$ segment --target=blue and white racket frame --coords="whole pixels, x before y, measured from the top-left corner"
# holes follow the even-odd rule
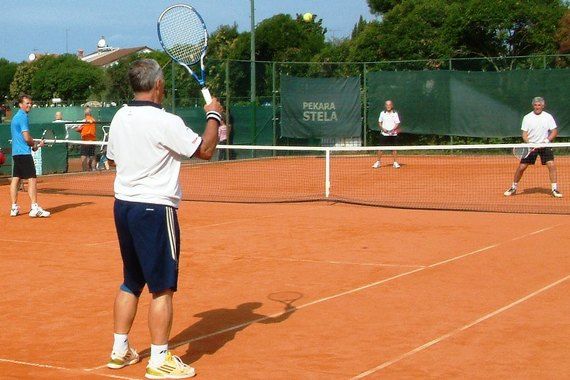
[[[194,78],[200,86],[203,97],[207,105],[212,102],[212,98],[209,90],[206,86],[206,73],[204,59],[207,51],[208,41],[208,33],[205,22],[200,14],[192,6],[185,4],[177,4],[170,6],[163,11],[159,17],[157,23],[157,32],[160,44],[168,55],[177,63],[185,68]],[[165,46],[160,28],[160,22],[164,15],[172,9],[177,7],[184,7],[192,11],[197,16],[201,23],[203,28],[205,42],[200,55],[200,58],[194,62],[188,62],[188,63],[180,61],[169,52],[169,48]],[[201,75],[199,76],[192,70],[190,66],[195,64],[200,62],[200,67]]]

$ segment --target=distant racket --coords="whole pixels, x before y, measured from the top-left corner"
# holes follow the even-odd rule
[[[169,7],[164,10],[158,18],[157,27],[159,40],[166,53],[179,64],[186,68],[198,83],[201,87],[202,94],[207,104],[211,103],[212,99],[209,91],[205,84],[206,72],[204,63],[204,59],[207,50],[208,34],[205,23],[197,11],[191,6],[184,4],[178,4]],[[189,67],[200,62],[201,75],[199,76]]]
[[[513,150],[513,155],[520,160],[526,158],[531,154],[537,150],[539,148],[519,147],[514,147]]]
[[[302,293],[294,291],[281,291],[279,292],[275,292],[268,295],[268,299],[284,304],[286,310],[295,308],[292,304],[304,296]]]
[[[54,143],[55,145],[56,140],[56,137],[53,131],[54,130],[48,129],[46,131],[45,129],[42,135],[41,140],[43,143],[44,141],[45,146],[50,147],[52,147]]]

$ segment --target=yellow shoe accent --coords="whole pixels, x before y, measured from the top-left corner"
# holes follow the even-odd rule
[[[125,354],[119,355],[114,352],[111,355],[111,360],[107,363],[107,367],[113,369],[119,369],[124,367],[130,365],[137,363],[140,359],[138,354],[135,349],[129,348]]]
[[[146,368],[146,372],[145,377],[148,379],[183,379],[192,377],[196,375],[194,368],[182,362],[182,360],[178,356],[172,355],[169,350],[164,361],[159,367],[151,366],[150,361]]]

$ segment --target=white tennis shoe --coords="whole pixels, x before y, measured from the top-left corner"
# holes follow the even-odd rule
[[[514,187],[510,187],[509,189],[504,192],[504,196],[511,196],[515,194],[517,190],[518,189]]]
[[[18,205],[14,206],[16,207],[13,206],[10,211],[10,216],[13,217],[18,216],[20,212],[20,209]]]
[[[399,163],[395,161],[394,160],[393,167],[393,168],[397,169],[401,167]]]
[[[375,162],[372,167],[375,169],[380,168],[381,164],[379,160]]]
[[[107,367],[113,369],[120,369],[126,366],[136,364],[140,359],[139,355],[135,349],[129,347],[124,354],[119,354],[112,352],[110,359],[111,360],[107,363]]]
[[[559,189],[553,189],[552,192],[552,196],[558,198],[559,198],[563,197],[562,193],[557,190]]]
[[[45,217],[49,217],[51,213],[48,211],[43,210],[40,206],[36,206],[38,207],[32,207],[31,211],[30,209],[29,216],[32,217],[39,217],[43,218]]]

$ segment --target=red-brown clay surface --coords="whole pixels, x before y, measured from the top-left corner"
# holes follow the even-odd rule
[[[403,210],[320,202],[280,204],[246,204],[183,202],[179,211],[182,234],[181,275],[175,301],[175,315],[171,343],[172,351],[197,368],[198,378],[215,379],[486,378],[569,378],[568,341],[570,334],[570,244],[568,216]],[[0,249],[4,271],[0,279],[2,306],[0,314],[0,378],[60,379],[143,378],[147,360],[119,371],[105,368],[112,343],[112,303],[121,281],[121,265],[112,216],[113,198],[40,193],[40,204],[54,214],[48,219],[32,219],[25,215],[9,218],[8,187],[1,186],[5,201],[1,211]],[[147,316],[149,296],[145,291],[130,338],[132,346],[148,354]],[[304,295],[294,303],[296,309],[283,314],[284,305],[268,298],[272,292],[294,291]],[[26,194],[19,194],[24,212],[30,207]]]

